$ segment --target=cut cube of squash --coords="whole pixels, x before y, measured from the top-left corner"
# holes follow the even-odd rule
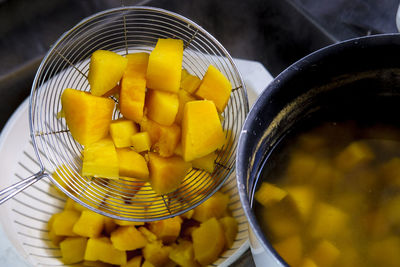
[[[62,108],[64,112],[66,123],[72,136],[76,141],[85,146],[100,140],[108,135],[109,126],[111,122],[113,112],[115,104],[113,100],[106,98],[94,96],[88,93],[68,88],[63,91],[61,98]]]
[[[141,232],[138,231],[135,226],[121,226],[111,233],[110,238],[111,241],[114,247],[119,250],[124,251],[133,250],[137,249],[142,248],[147,244],[147,240],[146,239]]]
[[[147,155],[149,155],[149,163],[150,179],[150,183],[154,191],[158,194],[166,194],[175,190],[179,187],[182,181],[191,167],[191,163],[185,162],[182,158],[178,156],[174,156],[166,158],[159,156],[157,153],[151,152]]]
[[[185,90],[179,90],[178,93],[179,105],[175,120],[175,122],[179,125],[181,124],[183,117],[184,107],[187,102],[194,101],[197,99]]]
[[[293,201],[295,208],[303,221],[306,222],[309,218],[312,210],[313,204],[314,206],[315,195],[313,191],[310,186],[293,186],[285,188],[285,189],[289,196]]]
[[[182,70],[182,75],[181,79],[180,88],[184,90],[190,94],[193,94],[198,88],[201,82],[201,81],[197,76],[190,74],[187,70],[183,69]]]
[[[153,242],[157,241],[157,236],[155,234],[145,227],[140,227],[139,226],[138,231],[142,233],[145,238],[146,238],[149,243],[153,243]]]
[[[116,53],[110,51],[102,50],[97,50],[92,54],[90,62],[89,69],[88,79],[90,86],[91,90],[91,94],[97,96],[101,96],[112,89],[119,82],[123,75],[127,66],[128,60],[124,57]]]
[[[146,100],[147,114],[148,118],[162,125],[169,126],[173,124],[175,120],[178,111],[179,103],[178,95],[174,93],[165,92],[156,90],[149,90],[146,95]]]
[[[238,224],[237,220],[233,217],[229,216],[225,216],[225,217],[219,219],[219,221],[223,229],[224,235],[225,233],[225,238],[226,246],[224,246],[228,249],[231,248],[236,238],[238,231]]]
[[[110,130],[110,135],[113,141],[116,148],[122,148],[129,147],[131,144],[131,136],[138,132],[138,128],[133,121],[128,120],[124,119],[119,119],[111,122],[109,132]]]
[[[201,265],[207,265],[212,263],[218,258],[224,247],[225,242],[224,237],[223,229],[217,219],[214,217],[200,224],[198,228],[193,230],[192,234],[192,238],[195,258]]]
[[[164,266],[168,263],[169,259],[168,255],[171,249],[172,248],[168,246],[164,246],[161,242],[153,242],[151,243],[147,243],[145,247],[144,247],[142,251],[144,259],[152,264],[157,267],[160,266],[160,267]]]
[[[78,220],[80,216],[80,213],[76,211],[72,210],[64,210],[55,217],[53,222],[52,225],[52,229],[54,230],[54,234],[58,235],[59,236],[76,236],[76,235],[73,231],[73,227],[74,225]]]
[[[336,165],[335,166],[341,170],[347,171],[363,164],[371,161],[375,156],[372,151],[370,147],[364,142],[360,141],[356,141],[351,143],[345,148],[339,154],[335,160]]]
[[[160,240],[165,244],[171,243],[175,241],[178,237],[180,233],[182,221],[182,219],[178,216],[175,217],[166,219],[153,222],[149,223],[149,228],[158,238]]]
[[[303,245],[301,239],[298,235],[296,235],[287,238],[273,245],[274,248],[283,259],[291,266],[297,266],[300,262],[302,258],[303,254]],[[325,265],[320,265],[323,266]]]
[[[192,217],[194,219],[200,222],[204,222],[208,220],[213,217],[217,218],[217,219],[222,217],[226,214],[227,208],[229,201],[229,195],[223,193],[218,191],[210,197],[204,202],[198,206],[194,208],[194,213]]]
[[[68,237],[60,243],[60,249],[62,257],[62,262],[65,264],[72,264],[80,262],[84,259],[85,249],[86,251],[87,238],[83,237]]]
[[[83,152],[83,156],[82,175],[84,176],[103,177],[101,178],[119,179],[119,166],[117,153],[113,141],[109,138],[105,138],[101,140],[91,144],[84,147]]]
[[[400,247],[400,238],[396,235],[389,235],[381,240],[370,243],[367,250],[367,254],[371,262],[372,266],[383,266],[392,267],[399,266],[400,262],[400,253],[399,255]]]
[[[150,135],[147,133],[149,132],[140,132],[135,134],[130,137],[130,142],[131,148],[135,151],[139,153],[142,152],[151,150],[150,149],[152,144],[151,142]]]
[[[85,237],[98,237],[100,236],[104,226],[104,216],[100,214],[87,210],[83,210],[80,216],[80,217],[73,227],[73,232],[77,234],[78,235]]]
[[[325,203],[320,202],[316,205],[313,217],[312,216],[310,230],[311,228],[311,235],[315,238],[329,238],[333,237],[339,233],[343,232],[346,226],[348,220],[348,216],[345,212],[338,208],[332,205]]]
[[[124,148],[120,149],[117,149],[117,152],[119,164],[119,175],[122,177],[130,177],[139,179],[144,180],[148,180],[149,176],[149,170],[146,161],[143,156],[136,152],[128,148]]]
[[[141,267],[142,257],[141,255],[137,256],[136,256],[132,258],[125,264],[120,266],[121,267]]]
[[[215,165],[215,161],[217,157],[217,153],[213,152],[200,158],[194,159],[192,162],[192,167],[198,169],[204,170],[210,173],[211,173],[214,171]]]
[[[219,113],[223,112],[228,102],[232,90],[232,86],[230,82],[217,68],[212,65],[210,65],[207,70],[206,74],[204,76],[199,87],[195,93],[196,96],[207,100],[212,100],[215,104]]]
[[[105,237],[100,237],[98,238],[89,238],[84,256],[84,259],[90,261],[100,261],[111,264],[118,265],[126,264],[127,260],[127,256],[125,251],[117,250],[119,249],[114,248],[109,238]]]
[[[183,41],[176,39],[158,39],[155,47],[151,53],[149,59],[146,78],[147,78],[147,84],[148,88],[176,93],[178,92],[180,86],[181,74],[183,55]]]
[[[224,145],[225,141],[225,137],[219,117],[215,106],[212,101],[205,100],[186,102],[182,123],[182,139],[183,157],[187,162],[207,155]]]
[[[314,261],[312,259],[308,258],[304,258],[301,262],[302,263],[298,266],[303,267],[318,267]]]
[[[287,193],[286,191],[272,184],[267,182],[263,182],[260,187],[255,194],[255,199],[261,204],[266,207],[268,207],[280,201],[285,197],[286,197]]]
[[[169,255],[169,258],[173,261],[180,266],[191,267],[200,267],[200,264],[195,261],[194,256],[194,251],[192,242],[185,240],[181,239],[178,243],[173,245]]]
[[[333,265],[340,255],[341,254],[339,249],[335,247],[332,243],[327,240],[323,239],[322,242],[321,240],[311,253],[311,257],[317,265],[318,266],[324,266],[328,267]]]

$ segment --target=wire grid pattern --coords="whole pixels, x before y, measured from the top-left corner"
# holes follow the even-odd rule
[[[114,218],[135,221],[150,221],[168,218],[183,213],[200,204],[219,189],[234,169],[237,141],[248,110],[247,94],[242,80],[233,60],[221,44],[202,28],[182,16],[160,9],[145,7],[121,7],[99,13],[82,21],[60,38],[50,50],[40,65],[32,89],[30,101],[30,124],[33,143],[38,157],[42,167],[45,160],[52,168],[52,173],[55,169],[63,182],[58,182],[51,177],[52,181],[65,193],[79,203],[97,212]],[[179,189],[166,195],[156,195],[148,184],[141,182],[124,179],[114,180],[86,177],[79,175],[82,164],[81,152],[83,147],[72,138],[64,120],[56,117],[61,108],[61,94],[66,87],[88,92],[91,89],[87,80],[91,53],[100,49],[113,51],[122,55],[137,52],[151,52],[159,38],[177,38],[184,41],[183,68],[202,79],[210,63],[218,68],[231,82],[233,89],[228,105],[223,114],[223,127],[226,133],[227,142],[218,152],[214,172],[210,174],[204,171],[193,169],[188,173]],[[114,119],[121,116],[118,109],[114,109]]]

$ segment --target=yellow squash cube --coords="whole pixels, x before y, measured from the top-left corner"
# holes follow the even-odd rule
[[[178,216],[171,218],[157,221],[149,223],[149,228],[158,238],[160,240],[165,244],[171,243],[175,241],[178,237],[180,233],[182,221],[182,219]]]
[[[284,197],[286,197],[287,193],[286,191],[272,184],[267,182],[263,182],[260,187],[255,194],[255,199],[261,204],[266,207],[268,207],[272,205],[277,202],[281,201]]]
[[[370,147],[365,143],[361,141],[355,141],[350,144],[339,154],[335,160],[336,166],[338,168],[341,170],[347,171],[363,164],[371,161],[375,156],[372,151]]]
[[[318,267],[314,261],[312,259],[308,258],[304,258],[301,262],[302,263],[298,266],[301,267]]]
[[[158,39],[157,43],[155,47],[151,53],[149,59],[147,71],[147,84],[148,88],[176,93],[178,92],[180,86],[181,74],[183,55],[183,41],[176,39]]]
[[[219,219],[219,221],[223,229],[225,236],[226,247],[227,249],[231,248],[236,238],[238,231],[238,224],[237,220],[233,217],[229,216],[225,216],[225,217]]]
[[[138,231],[141,232],[148,242],[149,243],[155,243],[153,242],[157,241],[157,236],[145,227],[143,226],[138,228]]]
[[[274,248],[283,259],[291,266],[297,266],[300,262],[302,258],[303,254],[303,247],[301,239],[299,236],[295,235],[287,238],[273,245]]]
[[[217,153],[213,152],[209,154],[199,158],[193,160],[192,163],[192,167],[198,169],[204,170],[210,173],[212,173],[214,170],[215,165],[215,161],[217,157]]]
[[[162,125],[169,126],[173,124],[175,120],[178,111],[179,103],[178,95],[174,93],[166,92],[155,90],[149,90],[147,93],[146,98],[147,116],[152,120]]]
[[[192,238],[195,258],[201,265],[207,265],[212,263],[218,258],[220,254],[223,250],[225,243],[223,230],[220,224],[216,218],[212,218],[200,224],[198,228],[193,230],[192,234]]]
[[[119,164],[119,175],[122,177],[130,177],[139,179],[144,180],[148,180],[149,176],[149,170],[146,161],[143,156],[136,152],[128,148],[121,149],[117,149],[117,152]]]
[[[114,179],[119,179],[119,166],[117,153],[113,141],[109,138],[105,138],[101,140],[91,144],[84,147],[83,154],[82,176],[89,176]]]
[[[199,87],[195,93],[196,96],[207,100],[212,100],[217,108],[218,112],[222,113],[227,105],[232,90],[232,86],[230,82],[217,68],[212,65],[210,65],[204,77],[203,78]]]
[[[92,95],[99,96],[103,95],[117,85],[124,73],[127,66],[128,60],[124,57],[116,53],[110,51],[102,50],[97,50],[92,54],[90,63],[89,68],[88,80],[90,85]]]
[[[186,70],[184,69],[182,69],[182,75],[181,79],[180,88],[191,94],[195,93],[195,92],[198,88],[201,82],[201,81],[198,77],[191,74]]]
[[[87,238],[83,237],[68,237],[60,243],[60,249],[62,257],[62,262],[65,264],[72,264],[80,262],[84,259],[85,249],[86,251]]]
[[[100,236],[104,226],[104,216],[100,214],[87,210],[83,210],[80,216],[80,217],[73,227],[73,232],[77,234],[78,235],[85,237],[98,237]]]
[[[229,201],[229,195],[223,193],[218,191],[210,197],[204,202],[198,206],[194,208],[194,213],[192,217],[194,219],[200,222],[204,222],[208,220],[213,217],[218,218],[219,218],[223,217],[226,213]]]
[[[76,235],[73,231],[73,227],[74,225],[78,220],[80,216],[80,213],[76,211],[72,210],[64,210],[56,216],[55,216],[54,220],[52,224],[52,229],[54,230],[54,234],[60,236],[76,236]]]
[[[146,244],[142,251],[144,259],[152,264],[156,267],[160,267],[164,266],[169,262],[169,258],[168,256],[171,249],[172,248],[168,246],[164,246],[161,242],[154,242]]]
[[[115,248],[107,237],[100,237],[98,238],[89,238],[84,256],[84,259],[90,261],[100,261],[111,264],[118,265],[126,264],[127,260],[127,256],[125,251],[122,251]]]
[[[186,102],[182,123],[182,139],[183,157],[187,162],[207,155],[224,145],[225,141],[225,137],[219,117],[215,106],[212,101],[205,100]]]
[[[181,239],[178,243],[173,245],[169,255],[169,258],[174,262],[180,266],[195,267],[200,267],[200,264],[195,261],[194,256],[194,251],[192,242],[185,240]]]
[[[318,266],[324,266],[328,267],[333,265],[340,255],[341,254],[339,249],[335,247],[332,243],[327,240],[323,239],[317,245],[311,253],[311,257],[317,265]]]
[[[128,120],[124,119],[119,119],[111,122],[109,132],[110,130],[110,135],[113,141],[116,148],[122,148],[129,147],[131,144],[131,136],[138,132],[138,128],[133,121]]]
[[[298,213],[304,222],[308,221],[314,204],[315,199],[315,195],[314,192],[310,186],[292,186],[290,187],[286,187],[285,189],[293,203]]]
[[[368,245],[367,254],[371,262],[372,266],[381,266],[394,267],[400,265],[400,253],[399,255],[400,247],[400,239],[398,235],[389,235],[381,240],[372,242]]]
[[[179,90],[178,93],[179,105],[175,120],[176,123],[180,125],[182,121],[183,117],[184,108],[186,103],[191,101],[195,101],[196,99],[195,97],[186,91],[184,90]]]
[[[126,264],[119,266],[122,267],[141,267],[142,257],[141,255],[137,256],[136,256],[132,258],[128,261],[127,262]]]
[[[175,190],[179,187],[182,181],[191,167],[191,163],[185,162],[182,158],[178,156],[174,156],[166,158],[159,156],[157,153],[151,152],[147,155],[149,155],[149,163],[150,179],[150,183],[154,191],[158,194],[166,194]]]
[[[114,247],[119,250],[124,251],[133,250],[137,249],[142,248],[147,244],[147,240],[140,231],[137,230],[135,226],[120,226],[110,234],[110,239]]]
[[[106,98],[94,96],[88,93],[68,88],[63,91],[61,98],[62,107],[67,125],[73,138],[82,145],[86,146],[99,140],[107,136],[115,104],[113,100]]]
[[[152,144],[151,142],[150,135],[147,133],[149,132],[140,132],[135,134],[130,137],[130,142],[131,148],[135,151],[139,153],[142,152],[151,150],[150,149]]]
[[[348,216],[345,212],[338,208],[332,205],[325,203],[320,203],[316,204],[314,214],[311,220],[310,230],[313,237],[318,238],[329,238],[333,237],[339,233],[344,232],[348,220]]]

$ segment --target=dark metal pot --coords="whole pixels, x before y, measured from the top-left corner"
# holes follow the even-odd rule
[[[317,51],[305,57],[292,65],[280,74],[264,91],[253,106],[247,117],[239,139],[236,163],[237,182],[241,201],[249,223],[251,249],[257,266],[286,266],[286,264],[276,252],[263,234],[252,209],[254,190],[257,183],[258,174],[266,157],[277,143],[292,129],[305,118],[309,118],[321,112],[334,113],[345,116],[357,115],[383,120],[396,120],[400,115],[400,34],[384,34],[354,39],[335,44]]]

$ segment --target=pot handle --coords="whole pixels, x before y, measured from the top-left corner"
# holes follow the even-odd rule
[[[2,204],[17,194],[41,179],[48,176],[48,174],[42,171],[41,171],[37,173],[24,179],[23,180],[0,191],[0,204]]]

